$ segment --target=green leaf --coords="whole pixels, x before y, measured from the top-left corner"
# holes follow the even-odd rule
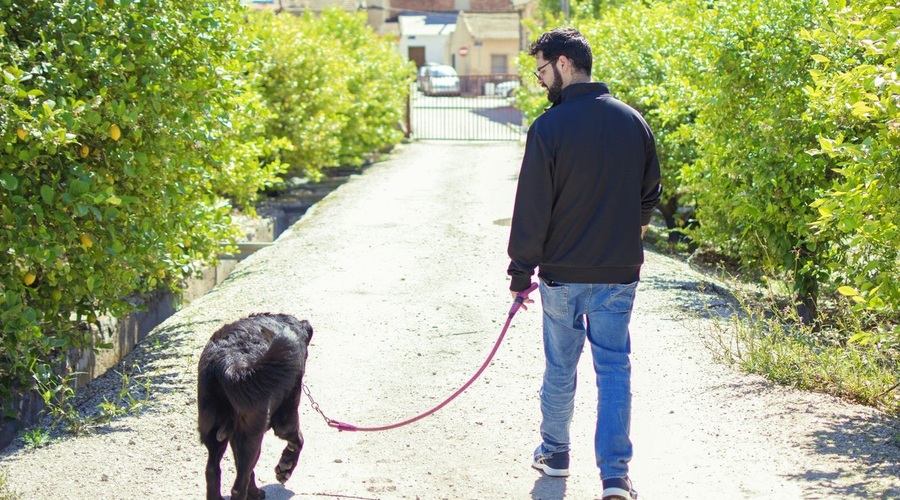
[[[0,184],[6,189],[10,191],[14,191],[18,186],[18,180],[15,176],[8,172],[0,173]]]
[[[40,189],[40,193],[44,201],[48,205],[52,205],[53,203],[55,192],[50,186],[46,185],[42,185]]]
[[[852,297],[853,296],[859,296],[859,292],[855,289],[849,286],[843,285],[845,286],[840,286],[837,290],[837,292],[844,296]]]

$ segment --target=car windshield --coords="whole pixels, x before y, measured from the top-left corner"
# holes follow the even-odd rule
[[[437,67],[431,69],[431,74],[436,77],[448,77],[457,76],[455,70],[450,67]]]

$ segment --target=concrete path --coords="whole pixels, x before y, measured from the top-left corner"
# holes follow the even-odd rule
[[[506,240],[522,146],[514,143],[455,143],[422,142],[403,146],[387,161],[374,165],[330,194],[271,246],[246,259],[226,281],[165,322],[121,367],[152,381],[150,408],[138,415],[121,417],[91,435],[62,440],[36,450],[13,447],[0,456],[10,486],[28,499],[99,498],[108,499],[202,497],[205,454],[196,434],[196,362],[206,340],[219,326],[255,311],[287,312],[309,320],[315,329],[306,382],[323,411],[332,418],[360,426],[378,426],[409,418],[439,403],[475,373],[492,347],[508,312]],[[643,500],[786,498],[900,498],[900,425],[872,410],[821,395],[781,388],[714,363],[703,342],[715,333],[706,311],[722,305],[721,297],[701,290],[706,278],[676,261],[649,251],[633,320],[634,407],[632,476]],[[284,487],[276,483],[273,470],[283,443],[268,433],[256,473],[269,498],[407,499],[598,499],[600,484],[591,449],[595,400],[589,356],[583,356],[573,433],[572,474],[568,479],[548,479],[530,468],[530,457],[538,438],[538,393],[542,369],[539,301],[528,311],[520,311],[493,363],[475,384],[443,410],[410,426],[379,433],[336,432],[304,401],[300,410],[306,443],[297,472]],[[83,405],[88,410],[110,395],[95,390]],[[234,472],[227,456],[223,492],[228,493]]]

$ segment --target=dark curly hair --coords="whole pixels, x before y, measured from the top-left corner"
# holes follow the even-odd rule
[[[551,61],[563,55],[571,60],[575,69],[585,72],[587,75],[591,75],[592,65],[592,51],[586,38],[578,31],[573,28],[565,27],[545,32],[539,36],[537,40],[532,43],[529,49],[529,55],[536,56],[538,52],[542,52],[544,60]]]

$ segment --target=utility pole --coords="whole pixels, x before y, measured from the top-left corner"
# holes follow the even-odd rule
[[[569,1],[567,0],[561,0],[561,11],[564,16],[565,20],[568,21],[569,19]]]

